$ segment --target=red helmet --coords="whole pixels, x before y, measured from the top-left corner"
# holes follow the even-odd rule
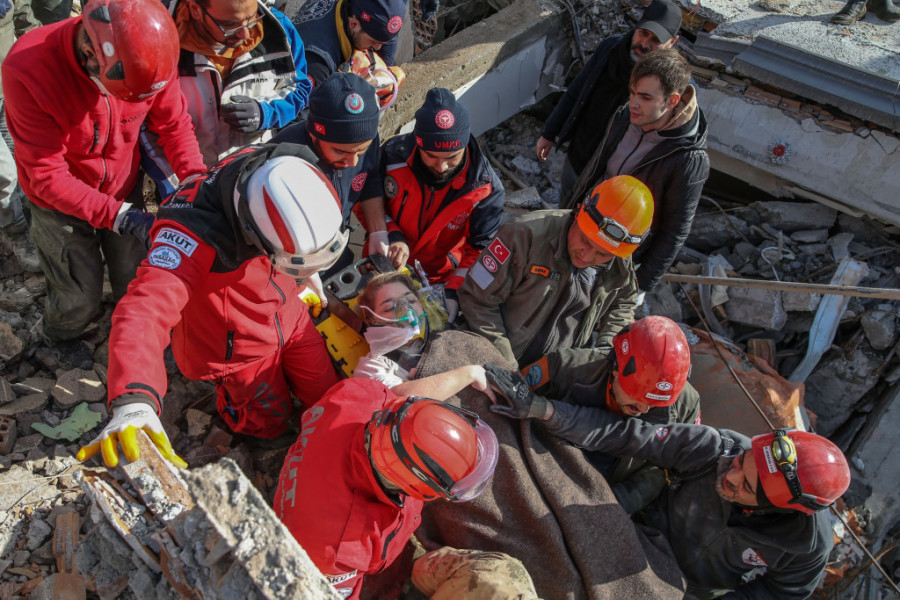
[[[454,501],[467,501],[475,498],[483,491],[489,481],[497,462],[498,448],[496,436],[490,427],[471,412],[436,400],[411,396],[398,399],[384,410],[375,413],[367,428],[370,438],[369,455],[377,471],[406,494],[423,501],[445,498]]]
[[[793,509],[809,514],[828,507],[847,490],[850,482],[850,471],[845,457],[839,448],[827,439],[812,433],[794,430],[778,430],[752,438],[752,449],[761,484],[766,496],[774,506]]]
[[[619,383],[625,393],[633,399],[652,406],[668,406],[676,401],[687,380],[691,365],[690,352],[686,338],[680,327],[670,319],[660,316],[649,316],[635,322],[613,339]]]
[[[159,0],[90,0],[83,8],[83,25],[93,45],[99,65],[99,80],[108,93],[126,101],[138,101],[158,93],[175,77],[180,48],[178,33],[172,17]]]

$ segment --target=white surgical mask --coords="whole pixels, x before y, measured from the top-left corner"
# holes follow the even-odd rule
[[[403,347],[421,332],[418,326],[412,327],[398,327],[390,325],[382,326],[369,326],[365,331],[364,336],[369,345],[371,352],[376,355],[382,356],[392,351]]]

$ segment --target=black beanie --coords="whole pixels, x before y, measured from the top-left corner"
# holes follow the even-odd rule
[[[374,139],[378,133],[379,108],[374,88],[362,78],[354,74],[335,72],[323,82],[315,86],[309,96],[309,111],[307,119],[307,130],[310,134],[323,141],[342,144],[359,143]]]
[[[406,15],[407,7],[405,0],[352,0],[351,9],[353,14],[358,20],[364,32],[378,42],[387,43],[395,38],[403,25],[403,19]]]
[[[465,106],[459,103],[449,90],[442,88],[432,88],[427,94],[424,104],[415,114],[415,127],[413,132],[416,140],[416,145],[427,151],[450,152],[462,149],[467,146],[470,134],[469,113]]]

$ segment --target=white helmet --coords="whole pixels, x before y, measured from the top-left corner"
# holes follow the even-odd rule
[[[349,231],[342,231],[342,217],[340,201],[333,186],[316,167],[296,156],[283,155],[266,161],[254,171],[247,182],[245,195],[247,208],[252,223],[245,223],[258,238],[260,247],[270,255],[276,270],[296,279],[304,279],[334,264],[342,254],[349,237]],[[234,199],[238,215],[246,218],[246,212],[242,208],[241,195],[236,185]]]

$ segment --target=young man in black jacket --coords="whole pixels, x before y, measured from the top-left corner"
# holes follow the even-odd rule
[[[681,23],[681,11],[672,0],[654,0],[646,9],[634,31],[610,37],[602,41],[580,73],[573,81],[547,120],[536,148],[537,157],[544,161],[553,146],[569,143],[561,180],[561,208],[572,208],[574,203],[568,200],[576,181],[602,139],[608,123],[618,107],[628,99],[628,84],[631,71],[636,61],[649,52],[663,48],[670,48],[676,43]]]
[[[671,264],[688,235],[703,186],[709,174],[709,158],[706,150],[707,122],[697,103],[695,89],[690,83],[690,65],[675,49],[653,51],[636,62],[630,82],[630,101],[619,108],[605,131],[604,137],[575,185],[573,197],[579,201],[599,182],[620,175],[630,175],[645,183],[651,191],[654,199],[654,217],[649,236],[633,255],[639,291],[650,292]]]

